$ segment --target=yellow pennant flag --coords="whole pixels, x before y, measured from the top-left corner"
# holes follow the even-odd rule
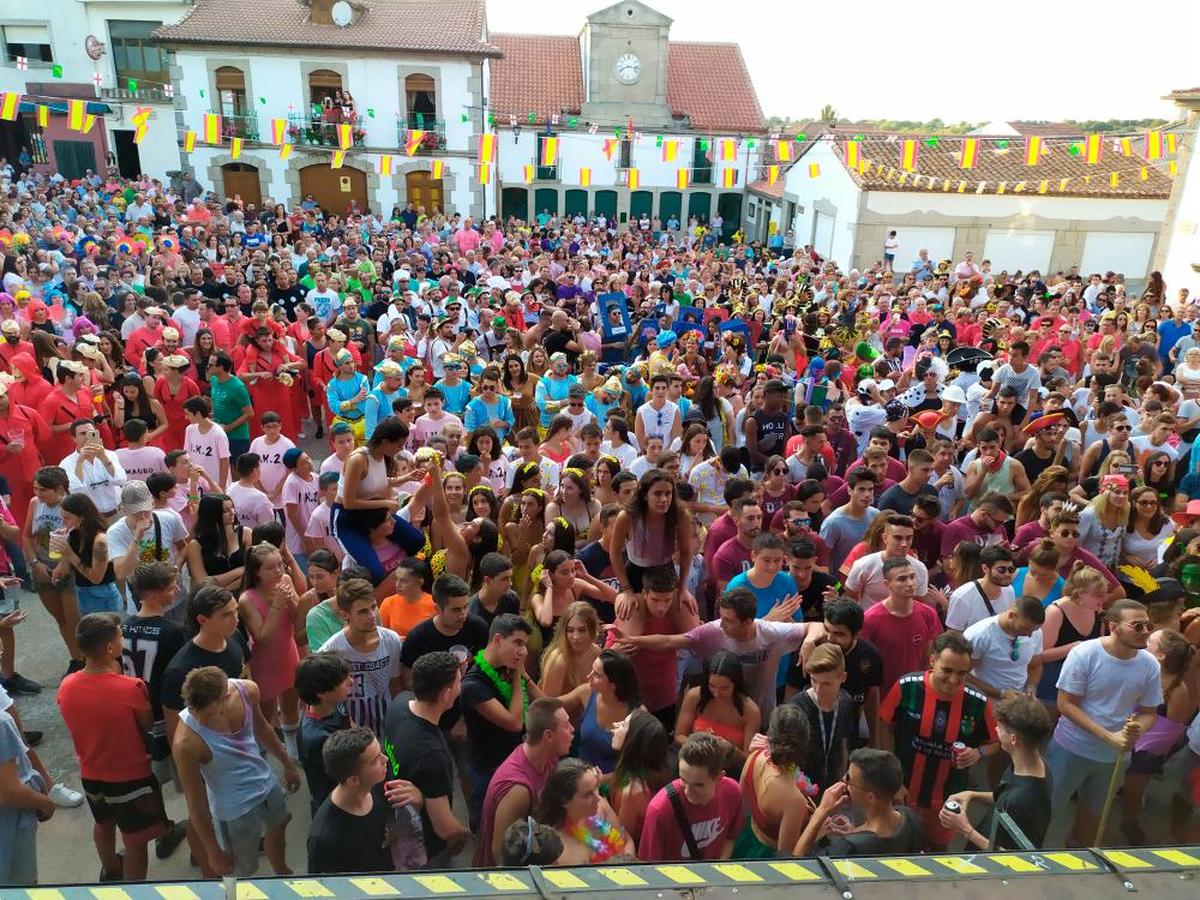
[[[20,92],[6,92],[0,105],[0,119],[7,121],[15,121],[18,115],[21,96]]]
[[[1177,147],[1177,135],[1173,132],[1168,132],[1165,136],[1165,149],[1168,154],[1175,154]]]
[[[820,173],[820,167],[819,163],[813,163],[809,164],[809,174],[810,178],[814,178],[819,177]]]
[[[554,136],[548,136],[543,139],[541,150],[541,161],[540,165],[543,167],[552,167],[556,164],[558,148],[558,138]]]
[[[997,188],[997,194],[1005,194],[1007,187],[1007,181],[1001,181]]]
[[[77,131],[81,131],[84,123],[85,109],[85,102],[82,100],[70,100],[68,103],[68,126],[70,130]]]
[[[197,141],[197,133],[192,130],[185,131],[184,140],[184,151],[188,153],[193,152]]]
[[[289,143],[285,143],[280,146],[279,159],[282,161],[286,161],[292,153],[294,144]]]
[[[587,167],[581,167],[579,174],[579,184],[583,187],[587,187],[591,185],[591,168]]]
[[[535,167],[531,164],[527,164],[523,166],[523,176],[525,184],[530,184],[534,179],[534,171]]]
[[[131,121],[136,125],[139,125],[148,122],[151,111],[151,107],[140,107],[131,117]]]
[[[632,168],[627,171],[627,185],[630,190],[637,190],[640,186],[640,169]]]
[[[379,162],[380,175],[392,175],[392,155],[381,155]]]
[[[243,144],[243,139],[239,137],[232,137],[230,143],[230,153],[231,159],[236,161],[240,157]]]
[[[1014,186],[1014,193],[1020,193],[1024,191],[1026,185],[1026,181],[1018,181]]]
[[[958,193],[964,193],[967,185],[967,180],[960,180],[957,190]]]
[[[1119,186],[1119,173],[1114,171],[1110,173],[1110,185],[1113,189]]]
[[[1048,191],[1048,180],[1044,179],[1039,182],[1037,192],[1040,194],[1046,194]]]
[[[86,114],[84,120],[82,130],[81,128],[82,133],[87,134],[92,130],[96,120],[96,116],[91,114]]]
[[[349,149],[352,143],[352,126],[347,123],[342,123],[337,125],[337,137],[339,150],[344,152],[345,150]]]
[[[444,162],[440,160],[437,160],[432,162],[431,173],[431,177],[436,180],[440,180],[442,178]]]
[[[861,174],[866,174],[871,166],[871,161],[864,159],[860,159],[858,167],[858,172]]]
[[[910,174],[906,172],[901,172],[897,181],[898,185],[903,185],[907,183],[907,180]],[[810,177],[816,177],[811,171],[811,165],[810,168]]]
[[[279,146],[283,144],[287,126],[287,120],[282,118],[274,118],[271,120],[272,136],[272,145]]]
[[[779,140],[775,142],[776,158],[777,162],[784,162],[791,161],[792,157],[792,142],[788,140]]]
[[[1177,173],[1177,162],[1174,160],[1169,160],[1168,163],[1168,172],[1169,176],[1174,177]]]
[[[43,103],[37,106],[37,120],[40,127],[45,128],[49,125],[49,107]]]
[[[768,178],[767,178],[769,186],[774,186],[778,179],[780,166],[776,165],[772,165],[768,167]]]
[[[484,134],[479,136],[478,151],[478,158],[480,163],[491,163],[494,155],[496,135],[492,134]]]
[[[407,156],[412,157],[420,147],[426,133],[424,130],[409,130],[405,148]]]
[[[943,182],[942,188],[943,192],[949,192],[950,181],[947,177]]]
[[[845,149],[845,162],[847,167],[853,169],[857,168],[859,163],[859,142],[853,140],[846,142]]]
[[[1148,167],[1142,166],[1139,174],[1140,180],[1144,181],[1148,180]]]
[[[205,143],[216,145],[221,143],[221,118],[219,114],[207,113],[203,117],[203,134]]]
[[[485,185],[490,183],[491,173],[491,164],[484,163],[479,165],[479,183]]]
[[[345,151],[340,149],[332,151],[331,166],[332,169],[339,169],[343,167],[345,156]]]
[[[145,138],[148,128],[147,123],[143,122],[136,126],[133,141],[136,145],[140,145]]]
[[[681,168],[677,170],[676,184],[678,189],[682,190],[687,188],[689,184],[689,169]]]
[[[722,184],[724,188],[732,188],[736,185],[737,179],[737,171],[732,168],[727,168],[723,170],[722,177]]]
[[[1069,177],[1067,178],[1062,178],[1059,183],[1058,188],[1059,192],[1065,191],[1070,179]]]
[[[1130,137],[1124,137],[1119,140],[1119,144],[1123,155],[1127,157],[1132,156],[1132,143]]]

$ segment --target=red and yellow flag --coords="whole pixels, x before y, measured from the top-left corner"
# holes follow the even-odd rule
[[[1110,183],[1111,187],[1115,188],[1119,186],[1119,173],[1115,171],[1110,173]]]
[[[690,176],[689,170],[685,168],[681,168],[677,170],[676,182],[677,188],[681,190],[685,189],[689,186]]]
[[[1165,136],[1165,152],[1169,154],[1174,154],[1177,149],[1177,135],[1173,132],[1168,132]]]
[[[272,145],[279,146],[283,144],[287,128],[287,123],[286,119],[280,118],[275,118],[271,120],[272,134]]]
[[[725,138],[719,140],[719,159],[723,161],[733,161],[736,157],[736,143],[735,139]]]
[[[239,137],[232,137],[230,143],[230,153],[231,159],[236,161],[240,157],[243,144],[243,139]]]
[[[962,142],[959,161],[960,168],[965,169],[974,169],[977,160],[979,140],[976,138],[965,138]]]
[[[1157,130],[1146,131],[1144,136],[1145,150],[1145,157],[1147,161],[1155,161],[1161,158],[1163,153],[1163,149],[1162,132]]]
[[[379,163],[379,170],[381,175],[391,175],[393,168],[393,156],[384,154],[380,156]]]
[[[431,177],[436,180],[442,179],[444,163],[441,160],[437,160],[432,163],[431,170]]]
[[[777,140],[775,143],[775,153],[777,162],[784,162],[791,161],[792,157],[792,142],[788,140]]]
[[[205,113],[203,119],[203,138],[206,143],[216,145],[221,143],[221,115],[213,113]]]
[[[1132,141],[1130,137],[1124,137],[1117,140],[1121,149],[1122,154],[1127,157],[1133,156]]]
[[[1042,138],[1038,136],[1030,136],[1026,138],[1025,153],[1025,165],[1030,166],[1038,165],[1043,149],[1042,144]]]
[[[1086,137],[1084,141],[1084,157],[1087,164],[1094,165],[1099,163],[1102,159],[1103,145],[1102,135],[1094,134]]]
[[[492,163],[494,155],[496,135],[492,134],[484,134],[479,136],[478,151],[478,158],[480,163]]]
[[[603,143],[602,150],[606,158],[611,161],[616,150],[618,142],[618,140],[614,138],[604,139]]]
[[[541,160],[540,165],[543,167],[551,167],[555,165],[557,160],[559,139],[555,136],[547,136],[542,139],[541,146]]]
[[[194,151],[197,139],[197,133],[192,130],[185,131],[183,148],[185,152],[189,153]]]
[[[337,134],[339,150],[344,151],[350,148],[352,141],[352,126],[347,123],[342,123],[337,125]]]
[[[81,130],[83,134],[89,134],[96,122],[96,116],[91,114],[86,114],[84,120],[82,129]]]
[[[405,150],[407,156],[412,157],[420,147],[426,132],[422,130],[410,130],[407,136]]]
[[[857,168],[860,160],[859,145],[858,141],[851,140],[846,143],[845,150],[845,162],[847,167],[853,169]]]
[[[780,167],[777,165],[772,165],[767,167],[767,178],[769,186],[774,186],[778,179]]]
[[[725,188],[733,188],[737,182],[737,170],[729,166],[722,171],[722,186]]]
[[[136,125],[133,141],[136,145],[140,145],[145,138],[149,126],[144,121]]]
[[[662,162],[673,162],[676,160],[678,148],[678,141],[673,139],[663,140],[662,149]]]
[[[20,92],[6,92],[0,102],[0,119],[7,121],[15,121],[18,115],[21,96]]]
[[[819,163],[814,162],[809,164],[809,174],[810,178],[814,178],[819,177],[820,173],[820,167]]]
[[[83,128],[85,112],[85,101],[81,100],[70,100],[68,103],[68,126],[70,130],[79,131]]]
[[[911,139],[903,140],[902,150],[901,167],[906,171],[911,172],[916,168],[918,156],[918,141]]]
[[[531,184],[534,179],[534,171],[535,167],[531,164],[527,164],[523,166],[523,176],[525,184]]]
[[[49,107],[44,104],[37,105],[37,117],[38,125],[43,128],[47,127],[49,123]]]
[[[480,184],[486,184],[490,183],[491,173],[491,165],[487,163],[483,163],[479,165],[479,172],[478,179]]]
[[[627,185],[630,190],[637,190],[640,186],[640,169],[632,168],[627,171]]]
[[[339,169],[343,167],[345,156],[345,151],[340,149],[332,151],[331,162],[330,164],[332,169]]]
[[[293,144],[289,143],[285,143],[280,146],[279,158],[281,161],[285,161],[289,158],[293,151]]]
[[[583,187],[587,187],[591,185],[591,179],[592,171],[590,167],[581,167],[579,173],[579,184]]]

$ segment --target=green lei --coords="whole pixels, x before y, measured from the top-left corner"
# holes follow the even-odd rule
[[[512,697],[512,690],[510,682],[502,678],[486,659],[482,649],[475,654],[474,661],[480,670],[485,674],[495,687],[505,705],[510,704]],[[523,703],[523,711],[527,709],[529,704],[525,678],[521,677],[521,687]]]

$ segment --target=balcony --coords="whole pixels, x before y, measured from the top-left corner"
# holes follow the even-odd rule
[[[410,116],[407,122],[403,120],[397,120],[397,146],[407,149],[408,133],[414,130],[420,130],[425,132],[415,152],[415,156],[427,156],[446,150],[445,121],[425,117],[418,115]]]
[[[222,115],[221,122],[222,135],[223,139],[238,138],[249,141],[256,142],[260,140],[257,118],[255,115]]]
[[[714,180],[714,167],[710,164],[705,166],[693,166],[691,174],[691,184],[702,185],[713,184]]]
[[[290,114],[288,118],[288,136],[291,142],[303,145],[338,148],[339,144],[337,124],[351,124],[352,147],[360,148],[365,145],[365,131],[362,127],[362,116],[355,116],[349,121],[336,123],[313,118],[302,114]]]
[[[537,160],[534,161],[535,169],[535,178],[539,181],[556,181],[559,179],[558,166],[542,166],[537,164]]]
[[[130,90],[126,87],[101,87],[101,97],[105,100],[119,102],[123,101],[161,103],[171,103],[173,99],[165,93],[164,85],[148,85],[143,87],[139,85],[138,90]]]

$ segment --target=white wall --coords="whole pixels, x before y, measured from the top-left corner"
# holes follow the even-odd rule
[[[1165,214],[1167,199],[1152,200],[1069,197],[1031,194],[968,194],[944,193],[934,190],[915,191],[869,191],[866,202],[867,211],[887,217],[901,217],[916,212],[942,213],[946,216],[1001,219],[1022,216],[1030,216],[1061,220],[1105,221],[1116,217],[1161,224]]]
[[[831,258],[848,267],[853,250],[861,191],[827,142],[819,142],[785,174],[785,194],[797,197],[797,212],[794,223],[781,225],[786,232],[788,226],[794,230],[795,246],[799,248],[813,241],[815,223],[814,210],[818,202],[836,212],[833,229]],[[820,174],[816,179],[809,176],[810,163],[819,163]]]
[[[1015,229],[989,229],[981,259],[991,260],[994,271],[1010,271],[1019,270],[1027,272],[1035,269],[1043,273],[1048,273],[1055,240],[1055,231]]]
[[[1163,232],[1162,239],[1168,242],[1161,271],[1171,297],[1175,296],[1179,288],[1188,287],[1193,298],[1200,294],[1200,273],[1193,269],[1193,265],[1200,266],[1200,156],[1196,143],[1200,138],[1200,115],[1194,115],[1189,133],[1180,137],[1181,142],[1186,142],[1192,155],[1190,164],[1186,170],[1181,169],[1182,183],[1176,185],[1179,201],[1172,228]]]
[[[895,223],[887,225],[887,231],[896,230],[899,246],[896,253],[895,268],[899,271],[908,271],[912,261],[916,260],[920,249],[928,249],[928,256],[935,264],[942,259],[952,259],[956,231],[955,227],[918,227]],[[882,245],[875,251],[882,255]]]
[[[1147,277],[1155,240],[1154,233],[1094,232],[1090,232],[1086,234],[1080,266],[1081,273],[1113,271],[1123,273],[1128,279],[1139,280]]]

